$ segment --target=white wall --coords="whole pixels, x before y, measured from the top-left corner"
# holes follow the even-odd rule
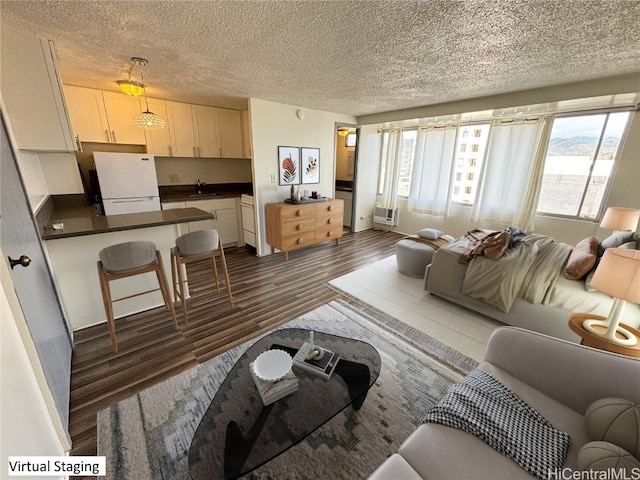
[[[316,147],[320,149],[320,183],[301,187],[310,190],[315,190],[324,196],[333,196],[335,188],[335,154],[336,148],[335,139],[336,122],[345,123],[355,123],[355,117],[323,111],[304,109],[304,118],[300,119],[296,114],[299,107],[250,98],[249,106],[253,139],[253,155],[252,164],[257,223],[257,256],[270,254],[270,248],[267,244],[264,217],[264,207],[266,203],[283,202],[290,194],[290,186],[278,186],[278,146]]]
[[[57,433],[51,416],[55,410],[50,392],[43,390],[47,388],[28,329],[21,312],[5,262],[0,262],[0,274],[2,278],[0,289],[0,374],[2,380],[0,387],[0,473],[3,478],[8,467],[8,456],[58,456],[65,455],[65,450],[70,448],[70,444]],[[48,393],[50,408],[45,399]]]

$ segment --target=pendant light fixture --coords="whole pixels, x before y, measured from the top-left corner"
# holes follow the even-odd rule
[[[345,126],[339,126],[337,129],[337,133],[338,135],[343,137],[346,136],[349,132],[349,127]]]
[[[140,67],[144,66],[148,63],[146,59],[138,57],[131,57],[128,68],[122,70],[122,75],[127,77],[116,81],[123,93],[134,96],[139,96],[143,94],[144,90],[144,85],[142,81],[138,81],[137,77],[133,73],[136,66]]]
[[[126,93],[128,88],[132,91],[137,91],[135,88],[139,87],[140,93],[134,94],[144,96],[146,110],[138,114],[133,117],[133,122],[136,127],[146,131],[153,131],[161,129],[166,125],[165,119],[155,114],[149,110],[148,101],[145,94],[145,88],[143,75],[141,71],[140,76],[140,82],[135,81],[131,82],[131,74],[128,81],[119,81],[118,83],[123,91]],[[131,60],[132,70],[134,66],[144,66],[149,62],[145,59],[137,57],[132,57]]]

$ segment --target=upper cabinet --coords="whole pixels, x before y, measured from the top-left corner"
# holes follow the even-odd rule
[[[76,148],[67,112],[53,42],[19,30],[3,23],[0,32],[0,87],[4,104],[18,148],[23,150],[42,151],[56,151],[73,152]]]
[[[64,90],[74,132],[80,142],[91,142],[147,145],[147,152],[159,156],[219,158],[244,158],[249,156],[244,144],[242,112],[235,110],[148,98],[144,99],[119,93],[65,85]],[[133,125],[133,117],[147,108],[167,121],[165,128],[153,131],[144,131]]]
[[[154,100],[149,99],[149,109],[162,117],[164,112],[168,127],[167,134],[161,131],[147,132],[147,142],[148,152],[160,156],[191,157],[220,158],[244,158],[241,113],[240,111],[200,105],[194,105],[170,101]]]
[[[72,125],[75,133],[79,141],[89,142],[135,144],[142,145],[147,144],[144,131],[136,127],[133,122],[133,117],[142,111],[138,97],[133,97],[117,92],[103,91],[80,87],[64,85],[64,89]]]

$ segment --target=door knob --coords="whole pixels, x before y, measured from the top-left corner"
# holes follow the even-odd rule
[[[15,266],[20,265],[24,267],[28,267],[31,263],[31,259],[27,256],[26,255],[22,255],[18,260],[15,260],[9,257],[8,257],[11,268],[13,270]]]

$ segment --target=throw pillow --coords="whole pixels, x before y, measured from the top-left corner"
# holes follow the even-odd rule
[[[417,234],[419,237],[431,240],[435,240],[439,238],[440,236],[444,234],[445,233],[441,231],[436,229],[429,228],[425,228],[417,232]]]
[[[621,475],[617,478],[631,478],[632,472],[637,471],[640,467],[640,462],[628,452],[616,445],[602,441],[595,441],[585,444],[578,453],[577,460],[578,470],[583,472],[590,471],[608,471],[615,470],[617,475]],[[623,475],[622,469],[626,471]]]
[[[636,242],[634,241],[630,241],[622,244],[618,247],[616,248],[627,249],[636,249],[637,247]]]
[[[572,280],[578,280],[584,277],[595,266],[598,254],[599,242],[596,237],[589,237],[582,240],[575,246],[570,255],[565,268],[565,278]]]
[[[610,248],[614,248],[618,247],[623,244],[634,240],[634,231],[619,231],[614,233],[605,239],[601,243],[601,247],[604,249]]]
[[[628,400],[617,398],[604,398],[594,401],[587,409],[585,415],[585,427],[588,437],[593,440],[610,442],[624,449],[640,459],[640,406]]]

